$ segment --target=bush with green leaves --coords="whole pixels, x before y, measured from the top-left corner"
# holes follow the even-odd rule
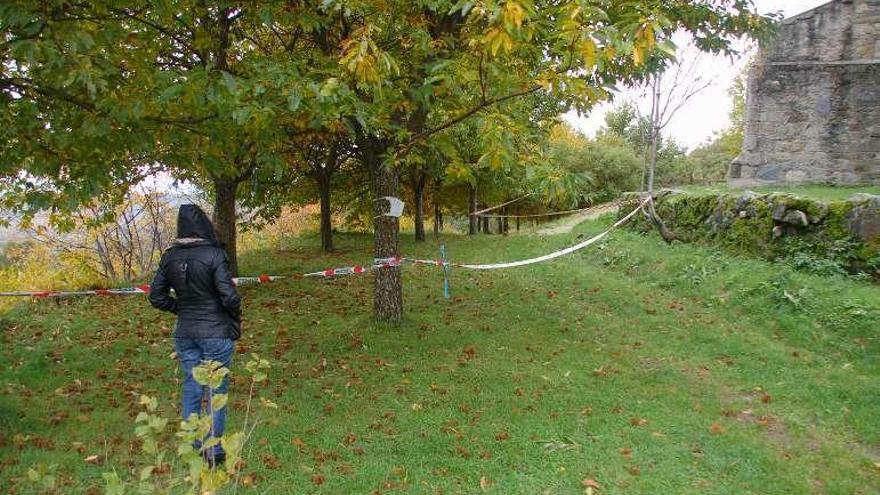
[[[135,419],[135,435],[140,441],[143,464],[135,469],[136,477],[131,480],[115,471],[103,473],[107,495],[122,495],[127,493],[150,494],[193,494],[212,493],[225,486],[238,486],[240,473],[239,469],[245,446],[259,423],[260,415],[252,415],[251,404],[256,384],[266,380],[270,362],[254,354],[244,366],[251,378],[246,411],[241,430],[227,433],[219,437],[211,436],[213,419],[212,414],[192,415],[180,422],[173,441],[168,440],[167,429],[170,420],[160,414],[158,398],[142,395],[139,401],[143,409]],[[213,411],[226,407],[229,401],[228,394],[215,394],[210,391],[218,387],[231,371],[217,361],[207,361],[193,369],[193,378],[210,392],[207,399]],[[205,459],[205,453],[217,445],[222,445],[226,454],[225,465],[213,468]],[[35,471],[35,482],[45,484],[51,481],[50,475]],[[272,402],[262,397],[258,400],[260,409],[273,409],[278,407]],[[194,447],[200,441],[200,447]]]
[[[643,161],[624,139],[612,134],[604,134],[593,140],[587,138],[566,125],[559,125],[551,134],[548,155],[548,161],[554,170],[565,170],[569,176],[579,178],[565,183],[558,181],[554,185],[560,190],[567,190],[569,196],[593,202],[609,201],[617,198],[623,191],[633,191],[639,189]],[[563,196],[557,192],[556,196]],[[541,190],[540,184],[537,189]]]

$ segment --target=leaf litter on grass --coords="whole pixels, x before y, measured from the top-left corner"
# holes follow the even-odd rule
[[[275,285],[243,288],[248,331],[238,349],[262,354],[282,363],[266,385],[286,412],[258,430],[242,483],[250,492],[291,482],[327,493],[407,491],[429,486],[446,492],[549,493],[657,493],[660,486],[678,493],[722,493],[733,484],[759,493],[810,492],[820,485],[854,493],[880,485],[880,476],[865,448],[849,449],[854,424],[868,445],[880,437],[877,426],[865,421],[873,388],[857,376],[877,377],[880,372],[864,349],[878,350],[876,338],[860,330],[858,317],[833,318],[835,338],[862,342],[851,349],[838,347],[830,337],[794,342],[760,309],[762,299],[778,304],[775,293],[752,292],[746,308],[740,298],[719,306],[714,297],[725,280],[736,279],[759,288],[762,270],[730,262],[695,286],[682,283],[678,266],[703,266],[706,253],[689,246],[669,248],[620,231],[609,245],[628,250],[626,262],[604,264],[592,254],[501,274],[453,274],[454,302],[444,302],[433,284],[408,284],[407,305],[418,308],[399,329],[376,328],[368,323],[369,279],[352,277],[323,284],[294,280]],[[16,313],[0,354],[11,366],[1,371],[8,435],[0,439],[1,489],[21,492],[27,469],[39,462],[58,465],[57,475],[70,493],[83,493],[100,485],[100,472],[112,466],[124,471],[137,446],[129,445],[128,414],[135,409],[128,393],[152,389],[167,404],[176,404],[178,372],[169,356],[171,319],[153,312],[139,299],[73,301],[57,306],[37,302]],[[848,301],[870,314],[875,311],[877,290],[844,283]],[[816,367],[831,356],[859,372],[828,383]],[[799,285],[811,287],[808,311],[824,315],[822,279],[797,275]],[[451,239],[450,248],[474,259],[496,239]],[[785,373],[796,373],[805,383],[753,392],[755,385],[779,383],[783,356]],[[534,255],[527,238],[507,239],[511,254]],[[772,467],[749,470],[727,459],[749,456]],[[428,279],[436,274],[421,268],[405,269],[405,280]],[[235,406],[246,392],[233,383],[231,422],[242,414]],[[800,318],[790,302],[782,303],[787,318]],[[817,463],[820,455],[835,453],[835,464]],[[649,288],[658,280],[671,280],[660,293]],[[813,390],[829,390],[820,403],[809,396]],[[99,435],[86,435],[81,425],[102,429]],[[729,400],[730,417],[714,406]],[[846,405],[847,415],[822,413]],[[103,465],[85,463],[90,456],[99,456]],[[822,422],[802,424],[819,413]],[[319,308],[331,304],[339,309],[328,313]]]

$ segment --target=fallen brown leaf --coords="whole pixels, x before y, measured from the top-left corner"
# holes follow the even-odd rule
[[[483,491],[488,490],[488,488],[492,485],[492,481],[483,475],[480,479],[480,486]]]
[[[596,481],[592,479],[583,479],[581,483],[586,488],[600,489],[601,488],[600,484]]]
[[[264,453],[261,457],[262,462],[267,469],[276,469],[280,467],[280,463],[277,458],[273,455],[268,453]]]

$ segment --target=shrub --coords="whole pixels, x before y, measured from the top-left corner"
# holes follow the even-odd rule
[[[244,448],[259,422],[259,417],[251,417],[251,404],[254,386],[266,379],[270,365],[268,361],[254,354],[245,367],[251,378],[247,409],[241,430],[225,434],[218,438],[211,436],[213,418],[210,414],[202,415],[193,415],[181,422],[176,434],[176,443],[167,445],[165,432],[170,421],[159,414],[159,403],[156,398],[143,395],[139,402],[144,409],[135,417],[135,434],[140,440],[144,463],[136,469],[136,479],[126,479],[115,471],[103,473],[107,495],[122,495],[131,487],[141,494],[200,493],[212,493],[221,487],[239,484],[239,468]],[[229,370],[216,361],[208,361],[195,368],[192,373],[196,381],[210,390],[219,386]],[[204,452],[218,444],[222,445],[226,453],[225,466],[212,469],[204,458]],[[207,398],[215,411],[228,405],[228,394],[212,394]],[[260,398],[260,408],[278,408],[272,401]],[[201,441],[201,449],[193,446],[196,441]]]

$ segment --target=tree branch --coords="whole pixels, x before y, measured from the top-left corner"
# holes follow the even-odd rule
[[[533,93],[541,88],[540,84],[529,88],[500,97],[482,101],[481,103],[461,114],[439,125],[416,134],[395,153],[398,157],[402,156],[409,152],[414,145],[432,135],[449,128],[463,121],[484,109],[506,101]]]
[[[110,11],[128,18],[152,28],[157,31],[169,37],[196,56],[200,63],[204,61],[202,54],[198,51],[184,38],[167,28],[147,19],[141,18],[137,14],[129,12],[125,9],[110,8]]]
[[[13,88],[24,96],[28,92],[36,93],[42,96],[68,103],[88,112],[97,112],[98,109],[94,103],[78,97],[63,90],[54,87],[41,85],[32,80],[25,78],[7,78],[5,79],[0,79],[0,87]],[[218,117],[217,112],[202,116],[174,118],[157,116],[144,116],[142,120],[156,123],[183,126],[198,124]],[[32,101],[37,98],[31,97]]]

